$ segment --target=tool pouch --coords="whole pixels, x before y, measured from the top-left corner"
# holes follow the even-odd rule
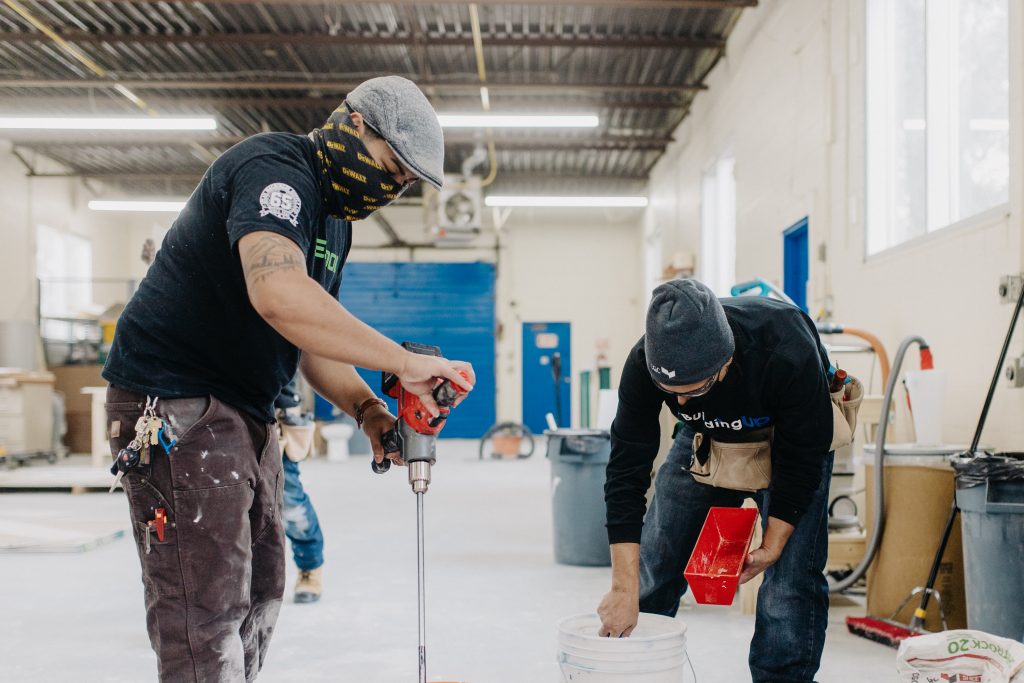
[[[286,457],[290,460],[297,463],[307,458],[312,449],[315,428],[315,424],[311,422],[304,425],[290,425],[279,423],[281,446]]]
[[[725,442],[714,439],[699,432],[694,435],[693,444],[693,459],[689,472],[698,483],[717,487],[752,492],[767,488],[771,480],[771,450],[772,428],[748,432],[749,440],[741,442]]]
[[[862,383],[856,378],[851,375],[848,382],[839,390],[830,394],[832,406],[833,420],[833,437],[830,450],[834,451],[845,446],[852,444],[857,423],[857,417],[864,395],[864,389]]]

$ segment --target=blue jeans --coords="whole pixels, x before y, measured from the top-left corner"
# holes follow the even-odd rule
[[[316,514],[309,497],[305,492],[299,476],[299,464],[283,456],[284,474],[283,515],[285,526],[285,532],[291,543],[294,560],[299,570],[308,571],[320,567],[323,563],[323,537]]]
[[[811,681],[819,667],[827,627],[828,589],[823,572],[827,553],[827,496],[834,454],[830,453],[823,458],[822,481],[806,513],[799,521],[778,562],[765,571],[763,584],[758,593],[755,628],[749,654],[749,665],[754,683],[805,683]],[[692,460],[692,431],[682,428],[657,476],[653,500],[645,518],[641,546],[641,574],[640,611],[675,616],[687,584],[683,573],[708,511],[711,506],[739,507],[747,497],[753,498],[761,511],[762,523],[767,524],[768,489],[752,493],[713,487],[696,482],[687,471]]]

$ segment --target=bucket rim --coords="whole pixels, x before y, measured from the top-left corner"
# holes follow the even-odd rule
[[[681,637],[685,638],[687,631],[687,624],[681,620],[670,617],[648,613],[640,613],[639,619],[655,622],[659,622],[666,625],[672,623],[672,631],[648,637],[636,638],[634,642],[654,642]],[[600,617],[595,613],[585,613],[564,618],[558,622],[558,633],[592,642],[606,642],[613,639],[567,630],[567,626],[574,621],[591,620],[597,620],[600,624]]]

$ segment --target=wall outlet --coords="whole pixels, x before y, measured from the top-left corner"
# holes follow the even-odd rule
[[[1012,388],[1019,388],[1024,387],[1024,357],[1018,357],[1009,360],[1004,368],[1004,377],[1008,386]]]
[[[998,292],[1000,299],[1000,303],[1016,303],[1021,291],[1021,287],[1024,286],[1024,276],[1020,275],[1005,275],[1000,278]]]

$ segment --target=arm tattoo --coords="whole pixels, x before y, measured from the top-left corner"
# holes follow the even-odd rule
[[[242,263],[247,287],[263,282],[276,273],[297,270],[305,271],[305,262],[296,255],[297,247],[292,241],[275,234],[268,234],[259,237],[255,243],[248,249]]]

